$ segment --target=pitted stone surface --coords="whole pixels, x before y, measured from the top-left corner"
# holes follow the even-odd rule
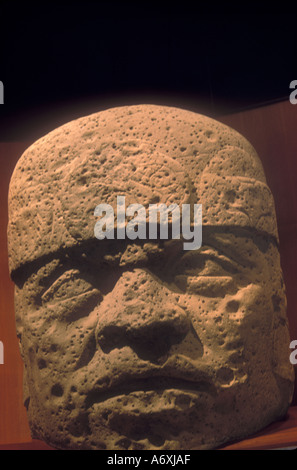
[[[209,449],[256,432],[271,422],[284,416],[291,400],[293,385],[293,368],[289,361],[289,340],[285,292],[279,258],[277,228],[273,197],[267,185],[261,163],[253,147],[237,132],[212,119],[181,109],[149,105],[140,105],[111,109],[73,121],[49,133],[29,148],[20,159],[12,176],[9,193],[9,216],[8,235],[10,272],[15,284],[15,304],[17,328],[25,369],[24,397],[33,436],[59,448],[72,449]],[[126,204],[138,203],[147,208],[150,203],[181,204],[203,203],[203,240],[200,250],[184,251],[180,240],[98,240],[94,238],[94,208],[101,203],[107,203],[116,208],[117,195],[126,195]]]
[[[152,201],[182,204],[194,200],[203,205],[203,225],[237,225],[255,228],[278,237],[275,225],[274,201],[268,188],[260,161],[253,147],[239,134],[221,123],[195,113],[174,108],[148,105],[115,108],[73,121],[53,131],[39,140],[27,150],[16,166],[10,188],[10,212],[9,235],[10,267],[13,271],[18,265],[54,251],[63,245],[69,247],[93,237],[94,207],[102,202],[112,204],[117,196],[125,192],[128,201],[145,205]],[[13,254],[21,244],[22,249]]]

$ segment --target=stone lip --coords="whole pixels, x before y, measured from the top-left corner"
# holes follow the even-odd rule
[[[212,396],[217,396],[217,387],[215,383],[214,377],[203,371],[192,367],[188,361],[184,361],[183,367],[179,367],[174,363],[174,359],[170,359],[163,367],[148,367],[144,370],[132,373],[126,372],[127,371],[114,373],[113,377],[106,376],[98,379],[94,385],[86,392],[85,407],[89,408],[95,403],[100,403],[111,398],[125,394],[142,391],[144,392],[149,391],[161,392],[167,389],[176,389],[185,392],[189,392],[198,394],[203,393]]]

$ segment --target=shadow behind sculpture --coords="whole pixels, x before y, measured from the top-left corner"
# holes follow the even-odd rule
[[[24,397],[33,436],[61,449],[208,449],[255,432],[285,415],[291,400],[293,387],[293,370],[289,360],[289,338],[286,314],[286,301],[278,250],[278,237],[273,198],[267,185],[260,160],[251,145],[235,131],[209,118],[181,109],[148,105],[115,108],[70,122],[40,139],[24,153],[17,165],[10,183],[8,236],[10,272],[15,285],[15,305],[17,328],[25,370]],[[101,203],[108,203],[115,209],[118,195],[125,195],[126,203],[179,205],[201,203],[203,208],[203,241],[200,250],[184,251],[182,240],[97,240],[94,236],[94,208]]]

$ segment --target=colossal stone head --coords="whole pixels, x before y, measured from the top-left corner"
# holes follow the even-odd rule
[[[20,159],[12,176],[9,193],[9,224],[8,229],[10,274],[15,284],[15,308],[17,329],[24,366],[24,395],[32,436],[61,449],[209,449],[250,434],[284,416],[291,401],[293,385],[293,370],[289,360],[289,340],[284,286],[279,257],[277,228],[273,198],[267,185],[260,161],[253,147],[237,132],[209,118],[181,109],[150,105],[140,105],[115,108],[73,121],[53,131],[33,144]],[[150,204],[202,204],[203,236],[200,249],[185,250],[181,239],[97,239],[94,235],[95,218],[94,209],[98,204],[107,203],[115,209],[118,195],[126,196],[126,204],[137,203],[147,208]]]

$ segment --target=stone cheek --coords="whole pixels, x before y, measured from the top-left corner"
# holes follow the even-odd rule
[[[46,136],[29,149],[18,165],[10,186],[9,252],[11,273],[15,284],[15,304],[17,328],[25,370],[24,396],[33,437],[42,439],[59,449],[209,449],[257,431],[285,414],[292,396],[293,374],[289,358],[289,341],[285,296],[277,243],[277,231],[273,201],[257,156],[248,143],[233,131],[209,119],[181,110],[150,106],[139,106],[110,110],[68,124]],[[86,218],[100,201],[115,204],[115,196],[124,192],[128,203],[193,203],[202,198],[205,206],[202,247],[196,251],[184,251],[179,240],[157,241],[95,240]]]

